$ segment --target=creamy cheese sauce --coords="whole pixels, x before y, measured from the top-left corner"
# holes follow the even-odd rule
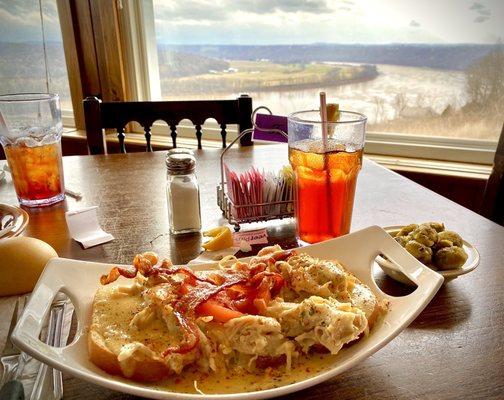
[[[180,375],[174,375],[162,381],[145,386],[155,389],[166,391],[190,393],[199,393],[195,387],[195,380],[198,390],[207,394],[220,394],[262,390],[291,384],[312,377],[329,368],[335,361],[335,355],[325,354],[313,354],[309,356],[301,355],[294,362],[290,373],[282,373],[285,367],[281,367],[276,371],[266,370],[262,373],[255,374],[249,373],[206,374],[190,366],[186,367]],[[93,312],[93,321],[99,324],[99,329],[105,340],[106,345],[115,352],[119,352],[122,346],[134,342],[140,342],[160,352],[175,340],[180,340],[170,332],[163,321],[156,317],[147,328],[140,330],[130,328],[130,322],[143,308],[143,300],[140,294],[121,294],[117,292],[117,286],[103,286],[97,291],[95,306]]]
[[[337,355],[314,353],[309,355],[301,355],[294,360],[291,371],[286,374],[284,365],[274,370],[270,368],[261,373],[254,374],[247,372],[239,373],[233,372],[223,374],[211,373],[204,373],[191,366],[186,367],[181,374],[171,376],[162,381],[144,385],[150,388],[170,392],[215,394],[238,393],[269,389],[287,385],[307,379],[329,369],[334,364]],[[170,345],[181,340],[177,334],[169,331],[164,321],[155,316],[145,329],[133,329],[130,324],[134,317],[144,309],[144,301],[139,291],[128,293],[127,287],[111,286],[101,287],[97,292],[93,312],[93,319],[98,325],[106,344],[112,351],[119,353],[122,346],[134,342],[139,342],[160,353]],[[374,329],[380,324],[376,323]]]
[[[133,294],[121,293],[117,291],[117,286],[104,286],[97,291],[95,304],[93,312],[93,321],[96,321],[100,332],[105,340],[106,346],[115,353],[119,353],[123,345],[135,342],[139,342],[149,347],[156,352],[161,352],[165,350],[169,344],[179,341],[178,337],[169,331],[165,323],[157,316],[149,323],[148,328],[142,329],[137,329],[134,327],[130,327],[130,323],[135,316],[143,310],[143,300],[140,293]]]
[[[195,387],[195,380],[198,390],[206,394],[223,394],[249,392],[274,388],[287,385],[307,379],[318,374],[323,371],[328,369],[335,361],[336,355],[324,354],[315,354],[310,356],[300,356],[294,362],[290,373],[278,374],[271,374],[266,371],[261,374],[244,373],[242,374],[234,373],[220,374],[203,374],[190,368],[185,369],[180,376],[172,376],[156,384],[151,386],[156,389],[177,392],[190,393],[195,394],[199,393]]]

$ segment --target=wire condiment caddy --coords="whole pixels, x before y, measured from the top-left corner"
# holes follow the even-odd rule
[[[253,128],[247,129],[242,132],[222,151],[220,159],[221,175],[221,181],[217,188],[217,201],[224,217],[228,220],[229,224],[234,225],[235,231],[239,231],[241,223],[263,222],[276,219],[290,218],[294,216],[293,191],[293,176],[284,180],[283,184],[277,183],[275,195],[276,201],[257,201],[261,196],[252,197],[253,201],[247,201],[243,204],[238,200],[243,193],[229,192],[229,176],[235,173],[229,169],[226,163],[226,157],[233,146],[236,143],[244,136],[251,133],[255,130],[266,132],[280,134],[287,139],[287,133],[280,129],[270,128],[262,128],[256,125],[255,118],[258,111],[265,110],[271,115],[272,113],[267,107],[261,106],[254,110],[251,116]],[[253,179],[253,173],[259,171],[252,165],[251,169],[245,174]],[[279,172],[281,176],[289,175],[289,172],[283,170]]]

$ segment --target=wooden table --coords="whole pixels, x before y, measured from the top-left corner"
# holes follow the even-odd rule
[[[449,399],[504,398],[504,229],[472,212],[366,159],[358,181],[352,228],[356,230],[374,224],[382,226],[428,221],[444,221],[449,228],[455,230],[478,248],[481,254],[481,264],[475,271],[444,286],[425,310],[405,331],[379,352],[349,371],[325,383],[285,398],[294,399],[397,399]],[[64,164],[67,186],[83,193],[82,201],[71,199],[52,207],[29,210],[31,219],[26,234],[39,238],[51,244],[61,256],[85,260],[128,263],[136,252],[151,250],[172,258],[176,262],[185,262],[197,255],[201,239],[199,235],[172,238],[168,232],[165,191],[166,171],[163,152],[120,155],[65,157]],[[117,238],[112,242],[86,250],[69,238],[64,216],[65,211],[92,205],[99,205],[99,219],[104,229]],[[212,149],[197,152],[204,229],[223,222],[216,200],[216,185],[220,178],[219,152]],[[231,156],[238,165],[245,166],[249,157],[257,165],[286,162],[285,150],[276,146],[257,146],[233,152]],[[133,397],[115,393],[70,377],[65,377],[65,399],[128,399]],[[271,238],[293,245],[293,222],[277,222],[268,224]],[[0,183],[0,202],[17,203],[9,177],[7,183]],[[405,288],[387,278],[380,279],[388,292],[401,293]],[[0,347],[6,338],[0,337]],[[1,306],[8,300],[2,298]]]

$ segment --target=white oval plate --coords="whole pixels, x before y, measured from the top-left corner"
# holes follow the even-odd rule
[[[93,297],[98,287],[100,275],[108,272],[113,265],[56,258],[48,262],[12,335],[12,341],[21,350],[41,361],[59,370],[82,379],[117,391],[154,399],[177,399],[192,400],[214,399],[237,400],[270,398],[302,390],[325,381],[345,371],[376,352],[388,343],[411,323],[427,305],[442,285],[443,277],[419,262],[406,251],[380,227],[374,226],[339,238],[301,248],[302,252],[324,259],[337,259],[373,290],[378,297],[389,302],[389,309],[382,322],[373,329],[370,335],[338,353],[332,366],[317,375],[295,383],[276,388],[252,392],[206,395],[181,393],[164,390],[107,374],[89,361],[87,354],[87,329],[91,319]],[[51,347],[39,340],[39,335],[53,299],[60,290],[70,297],[75,307],[78,326],[75,338],[72,344],[62,348]],[[399,265],[404,273],[418,285],[417,289],[406,297],[392,297],[380,291],[372,276],[372,267],[376,256],[382,252]],[[190,266],[199,270],[210,269],[212,264]]]
[[[456,269],[446,270],[437,270],[436,272],[444,277],[444,283],[446,283],[458,277],[458,276],[466,274],[472,271],[479,265],[480,259],[479,253],[475,247],[467,241],[463,240],[463,248],[466,252],[468,256],[467,260],[462,267]],[[376,258],[377,265],[378,264],[386,274],[395,280],[407,285],[415,286],[415,284],[403,274],[395,264],[380,256]],[[383,228],[383,229],[392,236],[395,236],[403,226],[391,226]]]

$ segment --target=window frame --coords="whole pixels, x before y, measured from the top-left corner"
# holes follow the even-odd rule
[[[134,85],[138,100],[161,100],[161,92],[157,51],[157,44],[154,26],[154,8],[152,0],[144,0],[140,2],[133,0],[121,0],[120,13],[120,21],[124,33],[129,32],[123,35],[125,54],[125,67],[130,80],[130,87]],[[468,163],[492,165],[498,141],[414,135],[399,133],[379,132],[367,131],[365,153],[377,155]],[[214,122],[207,122],[203,128],[205,139],[220,140],[220,127]],[[178,137],[194,138],[194,128],[191,124],[182,122],[178,128]],[[169,136],[170,132],[166,124],[155,123],[152,130],[153,138],[157,135]],[[230,128],[228,134],[230,139],[237,136],[236,128]]]

